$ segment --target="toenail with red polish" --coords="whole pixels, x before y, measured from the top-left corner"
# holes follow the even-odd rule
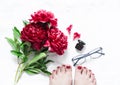
[[[67,69],[70,69],[72,67],[70,66],[66,66]]]
[[[55,72],[55,70],[52,71]]]
[[[65,67],[64,63],[62,66]]]
[[[81,69],[82,69],[82,66],[79,66],[76,68]]]
[[[60,66],[56,67],[59,68],[60,68]]]
[[[89,72],[92,72],[90,69]]]

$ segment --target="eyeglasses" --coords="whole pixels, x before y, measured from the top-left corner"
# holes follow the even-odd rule
[[[102,53],[102,47],[99,47],[85,54],[79,55],[76,56],[72,58],[73,66],[76,66],[78,64],[84,64],[82,63],[86,62],[86,57],[90,56],[91,59],[95,59],[101,57],[103,55],[105,55],[105,53]]]

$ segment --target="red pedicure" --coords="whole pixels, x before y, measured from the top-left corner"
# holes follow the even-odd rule
[[[65,67],[64,63],[62,66]]]
[[[92,72],[90,69],[89,72]]]
[[[82,69],[82,66],[79,66],[76,68],[81,69]]]
[[[60,67],[61,66],[56,67],[59,69]]]
[[[53,70],[54,73],[56,70]]]
[[[70,69],[72,67],[70,66],[66,66],[67,69]]]

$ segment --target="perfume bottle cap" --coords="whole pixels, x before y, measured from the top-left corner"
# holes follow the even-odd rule
[[[81,51],[84,47],[85,43],[83,41],[79,40],[78,41],[78,42],[75,47],[76,49]]]

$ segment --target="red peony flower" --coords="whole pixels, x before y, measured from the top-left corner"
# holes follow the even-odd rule
[[[48,37],[47,35],[47,31],[45,30],[44,25],[42,25],[38,23],[36,24],[37,23],[33,23],[26,25],[21,32],[21,37],[22,41],[27,41],[31,43],[32,47],[36,50],[40,50],[42,46],[43,46],[46,41]]]
[[[48,40],[50,44],[50,47],[52,51],[58,53],[56,54],[62,55],[63,54],[65,49],[67,49],[67,44],[68,44],[67,40],[67,36],[65,36],[63,32],[62,32],[58,29],[56,28],[52,28],[54,29],[50,29],[48,35]]]
[[[46,23],[50,23],[51,26],[56,27],[57,25],[57,20],[54,16],[54,14],[48,11],[44,10],[39,10],[38,12],[34,12],[34,13],[35,14],[31,15],[32,19],[30,19],[30,21],[35,23],[39,22]]]

